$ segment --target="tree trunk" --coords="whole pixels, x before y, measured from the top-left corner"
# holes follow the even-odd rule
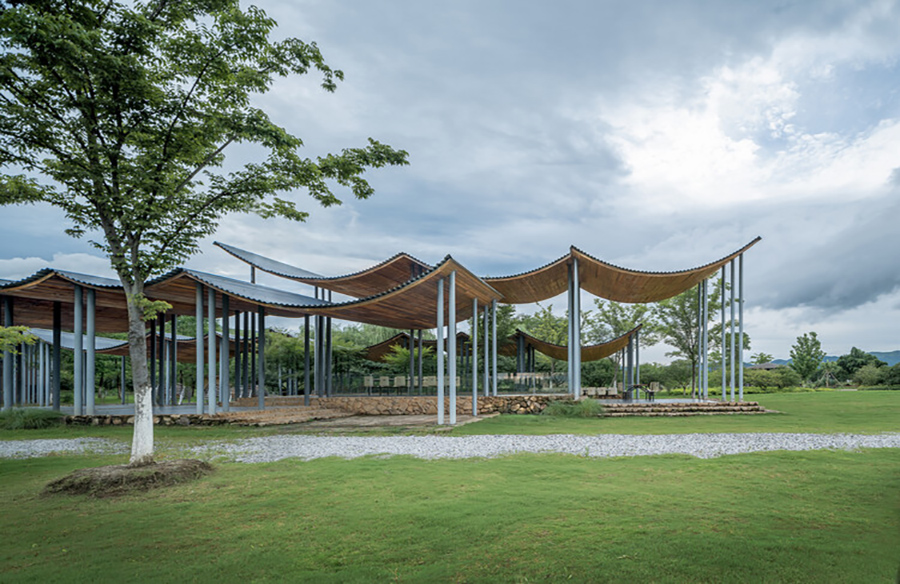
[[[129,465],[138,466],[153,463],[154,443],[154,433],[152,403],[152,396],[147,359],[146,328],[142,308],[136,304],[135,298],[143,291],[138,292],[139,286],[131,286],[123,282],[127,293],[127,303],[129,328],[128,333],[129,348],[132,370],[135,412],[134,419],[132,449]]]

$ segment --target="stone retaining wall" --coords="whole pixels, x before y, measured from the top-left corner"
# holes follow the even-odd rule
[[[332,409],[363,415],[437,415],[437,401],[435,396],[376,396],[340,397],[326,398],[310,397],[310,403],[312,407]],[[541,412],[550,401],[570,398],[566,395],[530,395],[478,396],[478,414],[497,413],[522,414],[536,414]],[[302,405],[303,396],[266,398],[266,407]],[[471,395],[457,395],[457,414],[471,415]],[[236,405],[250,407],[256,404],[254,397],[247,400],[237,400]],[[449,411],[449,398],[445,398],[445,411]]]

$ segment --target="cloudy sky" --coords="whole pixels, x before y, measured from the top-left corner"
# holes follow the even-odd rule
[[[403,250],[432,263],[449,254],[483,275],[505,275],[531,269],[561,256],[572,244],[602,259],[636,269],[682,270],[720,258],[759,235],[764,239],[746,255],[746,319],[753,352],[764,351],[785,359],[798,334],[816,330],[828,354],[843,354],[853,346],[880,351],[900,349],[900,247],[896,227],[900,214],[900,1],[604,2],[572,1],[390,1],[260,0],[257,4],[280,23],[278,35],[317,41],[329,63],[347,74],[336,94],[325,93],[312,76],[281,81],[259,102],[275,120],[304,139],[309,157],[363,143],[370,136],[410,152],[410,166],[370,172],[377,193],[367,201],[346,200],[341,207],[323,209],[304,203],[312,215],[306,224],[230,216],[191,266],[246,278],[246,268],[210,244],[215,238],[328,275],[361,269]],[[20,277],[48,264],[98,274],[108,269],[85,243],[62,236],[63,216],[48,208],[3,208],[5,230],[0,235],[0,277]],[[231,165],[253,157],[253,152],[236,148],[230,154]],[[658,347],[644,355],[663,362],[666,348]]]

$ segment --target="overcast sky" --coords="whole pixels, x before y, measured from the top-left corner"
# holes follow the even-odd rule
[[[438,1],[329,1],[267,0],[256,3],[279,22],[278,34],[316,41],[330,64],[347,75],[335,94],[324,93],[313,76],[282,80],[260,102],[274,120],[305,140],[308,157],[361,144],[370,136],[410,152],[410,166],[370,172],[375,196],[326,210],[304,201],[312,216],[306,224],[241,216],[228,217],[190,266],[246,278],[247,268],[211,244],[216,238],[329,276],[359,270],[403,250],[433,264],[449,253],[480,275],[506,275],[528,270],[560,257],[572,244],[602,259],[635,269],[681,270],[720,258],[760,235],[763,239],[745,258],[746,327],[753,349],[786,358],[797,335],[816,330],[828,354],[844,354],[853,346],[880,351],[900,349],[900,247],[896,228],[900,214],[900,5],[895,1],[612,2]],[[107,273],[106,263],[86,243],[63,236],[64,217],[51,209],[4,208],[0,277],[21,277],[47,265],[93,273]],[[255,152],[234,147],[229,164],[251,159]],[[664,361],[665,347],[644,352],[644,359]]]

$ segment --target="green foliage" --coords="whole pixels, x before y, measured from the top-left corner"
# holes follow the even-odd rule
[[[660,339],[660,331],[658,327],[656,312],[654,306],[650,304],[627,304],[595,298],[596,313],[591,317],[585,339],[587,343],[601,343],[623,335],[639,325],[643,325],[640,334],[640,341],[642,346],[649,347],[658,343]]]
[[[888,368],[885,366],[879,366],[872,364],[866,364],[856,370],[853,376],[853,380],[857,385],[865,387],[879,386],[887,382]]]
[[[678,388],[684,388],[690,385],[691,379],[691,366],[689,362],[685,360],[676,360],[667,365],[662,365],[655,363],[649,363],[641,364],[641,383],[648,384],[652,382],[659,382],[661,386],[670,390]]]
[[[797,342],[792,347],[790,354],[792,360],[790,367],[800,375],[801,379],[804,383],[810,381],[818,370],[825,356],[825,352],[821,349],[821,342],[819,341],[815,332],[811,332],[797,338]]]
[[[900,362],[886,369],[884,383],[888,386],[894,388],[900,388]]]
[[[783,389],[800,385],[803,381],[798,373],[789,367],[782,366],[772,370],[746,370],[744,376],[745,386],[753,386],[765,392],[770,390]]]
[[[576,418],[595,418],[601,416],[604,411],[603,405],[596,399],[585,398],[577,401],[569,400],[554,400],[549,403],[541,413],[542,415],[559,417]]]
[[[18,354],[17,349],[22,345],[32,345],[37,341],[37,337],[30,333],[30,328],[23,326],[16,326],[8,327],[0,326],[0,352],[9,352],[13,354]]]
[[[763,352],[755,353],[751,358],[751,363],[759,365],[772,362],[774,360],[774,356]]]
[[[5,430],[40,429],[44,429],[60,425],[64,415],[56,411],[31,408],[14,408],[0,412],[0,428]]]
[[[597,361],[582,363],[582,385],[586,387],[607,387],[611,386],[615,380],[616,371],[616,367],[610,359],[602,359]]]
[[[410,351],[406,348],[395,344],[383,359],[388,366],[390,372],[394,374],[409,374],[409,365]],[[423,369],[423,374],[427,375],[432,371],[436,370],[436,360],[434,348],[426,346],[422,349]],[[417,346],[413,353],[414,365],[415,369],[418,363],[419,351]]]
[[[161,314],[163,314],[172,308],[172,305],[165,301],[159,300],[151,300],[141,293],[128,296],[129,301],[141,311],[144,321],[151,321],[155,319]]]
[[[866,365],[885,366],[886,364],[873,355],[855,347],[852,347],[849,353],[839,357],[836,362],[840,378],[846,380],[853,379],[856,372]]]

